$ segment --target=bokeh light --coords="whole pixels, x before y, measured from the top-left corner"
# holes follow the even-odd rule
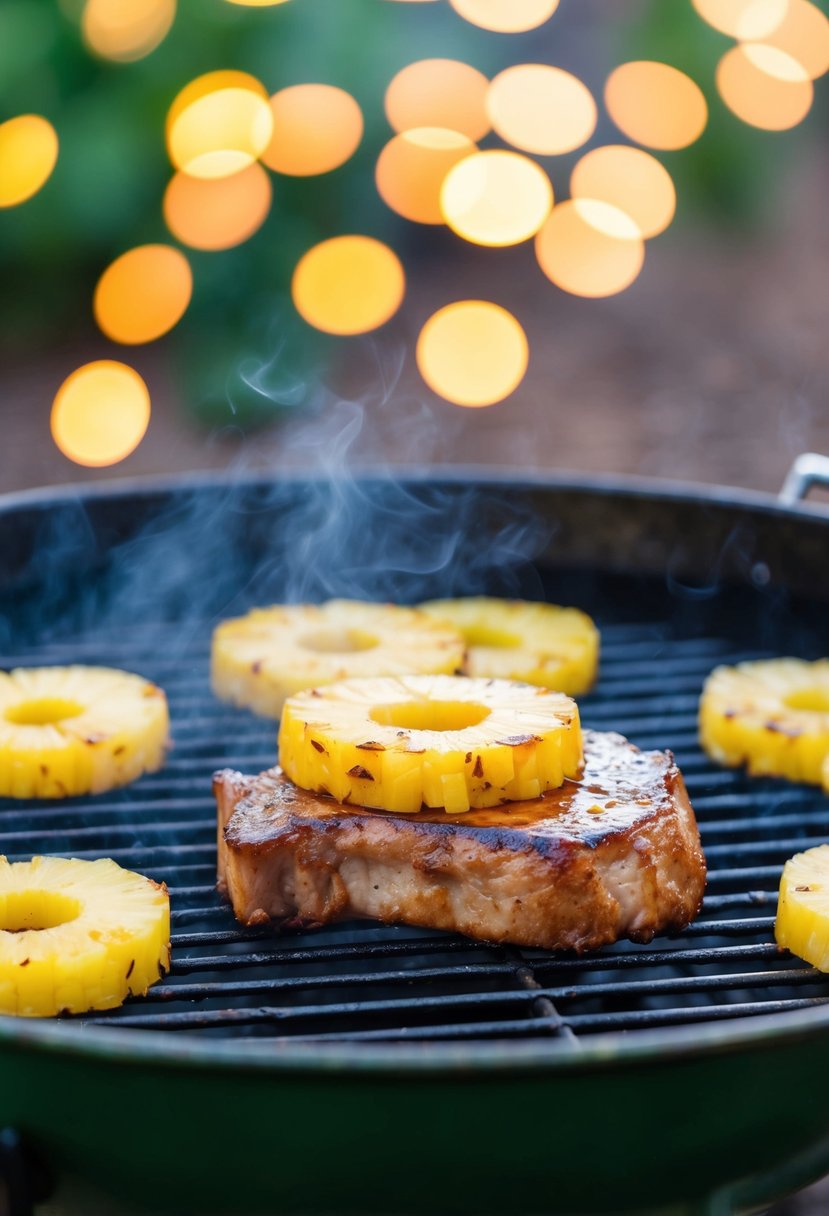
[[[51,430],[54,441],[62,453],[76,463],[90,467],[108,466],[121,461],[133,452],[146,433],[150,418],[150,397],[145,382],[134,369],[118,361],[102,360],[84,365],[72,373],[59,388],[53,403],[51,415]]]
[[[307,83],[284,88],[270,98],[274,129],[270,141],[260,157],[268,167],[285,175],[302,176],[322,174],[337,168],[350,158],[362,139],[364,125],[361,109],[352,96],[342,89],[327,84]]]
[[[600,200],[575,199],[557,205],[536,238],[536,252],[541,269],[554,284],[569,293],[590,298],[600,298],[619,293],[629,286],[638,276],[644,262],[644,244],[635,221],[618,208]]]
[[[780,131],[796,126],[808,113],[812,105],[814,88],[803,67],[787,54],[774,47],[758,43],[738,45],[726,53],[719,62],[716,73],[716,83],[722,99],[735,115],[748,124],[765,130]]]
[[[715,29],[732,37],[743,40],[763,39],[779,25],[786,14],[790,0],[691,0],[693,6],[702,18]]]
[[[255,234],[267,218],[272,202],[271,178],[258,162],[254,162],[241,172],[227,177],[208,179],[195,178],[181,172],[176,173],[167,185],[163,201],[164,219],[172,235],[179,241],[196,249],[212,251],[227,249],[241,244]]]
[[[499,150],[489,150],[466,157],[451,169],[445,179],[441,192],[441,210],[448,225],[465,240],[488,246],[506,246],[524,241],[536,233],[549,214],[553,203],[553,191],[548,177],[536,163],[517,153]]]
[[[373,238],[360,235],[344,235],[321,242],[306,252],[297,264],[292,280],[292,297],[297,310],[307,323],[325,332],[340,335],[351,335],[374,330],[392,317],[401,304],[405,291],[405,275],[399,258],[388,246]]]
[[[483,300],[466,300],[447,305],[430,317],[421,330],[416,347],[416,361],[423,379],[434,392],[455,404],[468,407],[488,406],[502,400],[515,390],[523,378],[528,365],[529,349],[524,331],[514,316],[499,305]]]
[[[804,70],[807,76],[814,80],[826,73],[829,68],[829,18],[809,0],[790,0],[783,19],[772,31],[757,39],[791,56]]]
[[[376,180],[378,191],[386,204],[393,210],[407,219],[424,224],[442,224],[444,220],[440,204],[441,189],[448,172],[457,163],[477,150],[475,143],[457,131],[440,128],[418,128],[398,134],[386,144],[378,159],[376,171]]]
[[[112,340],[124,344],[139,344],[155,340],[175,326],[186,310],[192,294],[192,275],[187,258],[178,250],[168,245],[152,244],[134,248],[117,258],[101,275],[95,290],[93,305],[96,320],[103,333]]]
[[[676,205],[676,191],[670,174],[658,160],[646,151],[626,145],[609,145],[596,148],[586,153],[575,166],[571,175],[570,192],[573,198],[598,200],[612,205],[631,217],[643,238],[651,238],[665,230],[674,216]]]
[[[39,191],[49,178],[56,163],[58,154],[58,137],[52,125],[43,117],[32,113],[14,117],[0,124],[0,207],[9,207],[22,203]]]
[[[590,138],[596,126],[597,110],[592,94],[580,80],[562,69],[541,64],[521,64],[503,70],[492,80],[487,97],[487,108],[494,129],[503,140],[525,151],[543,155],[563,154],[578,148]]]
[[[537,27],[547,21],[555,12],[559,4],[559,0],[449,0],[452,6],[466,21],[488,30],[504,33],[520,33]]]
[[[178,168],[194,176],[212,178],[239,172],[260,156],[268,145],[273,131],[273,117],[266,88],[254,77],[241,71],[221,70],[203,75],[190,82],[176,97],[167,115],[167,144],[171,161]]]
[[[486,108],[486,98],[489,82],[485,75],[469,65],[453,59],[426,59],[410,64],[397,73],[389,85],[385,95],[385,109],[388,120],[394,131],[401,132],[415,128],[445,128],[459,132],[476,142],[490,131],[490,123]]]
[[[137,60],[147,55],[161,43],[171,28],[176,14],[176,0],[87,0],[82,15],[82,32],[87,45],[98,55],[113,60],[127,62]]]
[[[688,146],[702,134],[707,120],[707,106],[702,90],[686,74],[667,64],[654,61],[633,61],[621,65],[610,74],[605,86],[605,103],[611,117],[618,127],[631,139],[646,146],[664,150],[674,150]]]

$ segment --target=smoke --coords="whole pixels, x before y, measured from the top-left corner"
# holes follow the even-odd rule
[[[256,605],[280,602],[314,602],[339,597],[412,603],[424,598],[480,593],[539,598],[544,594],[534,561],[549,542],[553,526],[491,476],[434,468],[447,434],[444,417],[439,428],[432,406],[400,390],[403,351],[390,354],[367,342],[367,383],[352,400],[321,389],[296,426],[283,431],[269,444],[246,445],[222,476],[191,475],[158,490],[127,482],[111,498],[101,484],[92,491],[64,491],[30,520],[29,560],[15,578],[19,588],[32,587],[25,629],[43,641],[70,631],[86,633],[175,621],[179,627],[173,641],[165,629],[165,644],[183,652],[207,625]],[[277,370],[278,351],[269,364],[245,369],[249,382],[267,392]],[[412,470],[392,467],[381,449],[389,438]],[[0,609],[0,634],[15,631]]]

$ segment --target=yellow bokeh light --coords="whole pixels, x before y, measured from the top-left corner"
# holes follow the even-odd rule
[[[270,177],[260,164],[255,162],[240,173],[217,179],[199,179],[180,172],[175,174],[167,186],[163,201],[163,214],[169,230],[178,241],[197,249],[215,251],[237,246],[255,234],[267,218],[272,203],[272,190]]]
[[[571,294],[592,298],[600,298],[619,293],[629,286],[638,276],[644,262],[644,244],[636,224],[628,215],[611,204],[598,200],[577,199],[564,202],[555,207],[550,217],[536,238],[536,252],[541,269],[554,284]]]
[[[51,174],[58,157],[58,137],[52,125],[43,117],[33,114],[25,114],[10,119],[0,125],[0,207],[10,207],[24,202],[40,190]]]
[[[816,5],[806,0],[789,0],[783,19],[772,31],[758,39],[792,57],[804,70],[807,76],[814,80],[826,73],[829,68],[829,19]]]
[[[715,29],[732,37],[744,40],[763,39],[779,25],[786,14],[789,0],[691,0],[693,6],[702,18]]]
[[[776,48],[762,44],[741,44],[728,51],[719,62],[716,73],[716,83],[722,99],[732,112],[747,124],[766,130],[785,130],[795,126],[808,114],[813,100],[814,88],[804,69],[792,58]]]
[[[136,247],[117,258],[102,274],[95,289],[93,307],[96,320],[103,333],[112,340],[124,344],[138,344],[155,340],[170,330],[181,318],[189,304],[192,293],[192,274],[186,257],[173,247],[159,244]]]
[[[386,114],[391,127],[398,132],[425,127],[442,128],[457,131],[474,141],[482,138],[491,130],[486,108],[486,98],[489,82],[484,74],[465,63],[450,59],[427,59],[410,64],[395,75],[388,87],[385,97]]]
[[[113,60],[127,62],[137,60],[147,55],[159,45],[170,30],[176,14],[176,0],[87,0],[82,15],[82,33],[87,44],[96,54]]]
[[[362,112],[353,97],[342,89],[324,84],[308,83],[282,89],[270,99],[273,122],[272,136],[261,158],[271,169],[287,175],[306,176],[326,173],[338,167],[350,158],[360,143],[364,127]]]
[[[255,77],[240,71],[223,70],[204,74],[191,82],[176,97],[168,112],[166,128],[168,150],[172,163],[178,168],[196,177],[213,178],[239,172],[260,156],[268,145],[273,131],[273,116],[265,88]]]
[[[642,238],[651,238],[665,230],[674,216],[676,204],[676,192],[670,174],[656,158],[644,150],[626,145],[610,145],[596,148],[585,154],[575,166],[571,176],[570,193],[573,198],[598,200],[610,204],[632,218]]]
[[[444,221],[440,205],[440,192],[447,174],[454,165],[477,150],[473,141],[456,131],[439,128],[418,128],[396,135],[383,149],[377,162],[376,177],[378,192],[389,207],[407,219],[424,224],[442,224]]]
[[[324,241],[310,249],[300,260],[294,272],[291,288],[294,304],[303,319],[316,328],[331,334],[352,335],[371,331],[388,321],[400,307],[405,291],[405,275],[399,258],[389,247],[376,239],[360,235],[345,235]]]
[[[423,325],[416,347],[416,361],[423,379],[434,392],[455,404],[468,407],[488,406],[504,399],[518,387],[527,369],[529,354],[527,339],[519,322],[505,309],[489,301],[470,300],[456,302],[439,310]]]
[[[130,455],[142,440],[150,421],[150,398],[145,382],[134,369],[118,361],[102,360],[81,366],[64,381],[54,399],[51,415],[51,430],[54,441],[62,453],[76,463],[90,467],[101,467],[115,464]]]
[[[689,146],[703,133],[707,120],[707,105],[702,91],[690,77],[672,66],[657,61],[632,61],[619,66],[609,76],[605,86],[605,101],[609,114],[618,127],[632,140],[655,149],[673,150]]]
[[[561,0],[449,0],[452,6],[466,21],[488,30],[504,33],[519,33],[538,27],[549,19],[555,12]]]
[[[541,64],[521,64],[506,69],[494,78],[488,91],[487,106],[492,125],[499,136],[507,142],[525,151],[543,155],[563,154],[578,148],[590,138],[596,126],[597,110],[592,95],[585,85],[573,75],[559,68]]]
[[[488,246],[507,246],[526,240],[537,232],[549,214],[553,204],[553,191],[548,177],[536,163],[517,153],[499,150],[489,150],[466,157],[451,169],[444,180],[440,198],[442,213],[447,224],[459,235],[472,242]]]

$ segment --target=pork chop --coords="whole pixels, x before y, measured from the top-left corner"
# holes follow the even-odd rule
[[[553,949],[589,950],[624,937],[648,942],[656,933],[683,929],[700,909],[707,871],[694,816],[681,774],[669,752],[642,752],[618,734],[584,732],[584,775],[537,799],[452,815],[436,809],[400,815],[346,806],[294,786],[278,768],[250,778],[227,769],[213,778],[218,807],[220,885],[227,891],[238,919],[247,925],[286,921],[312,926],[358,917],[455,931],[482,940]]]

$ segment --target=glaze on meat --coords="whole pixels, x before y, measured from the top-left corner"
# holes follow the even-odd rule
[[[647,942],[657,933],[685,928],[700,908],[707,873],[696,823],[681,774],[669,752],[641,752],[617,734],[584,732],[584,775],[539,799],[455,815],[432,809],[408,816],[349,807],[297,788],[277,768],[251,778],[227,769],[213,778],[219,817],[219,881],[240,921],[249,925],[290,920],[310,926],[359,917],[454,931],[482,940],[553,949],[589,950],[624,937]]]

